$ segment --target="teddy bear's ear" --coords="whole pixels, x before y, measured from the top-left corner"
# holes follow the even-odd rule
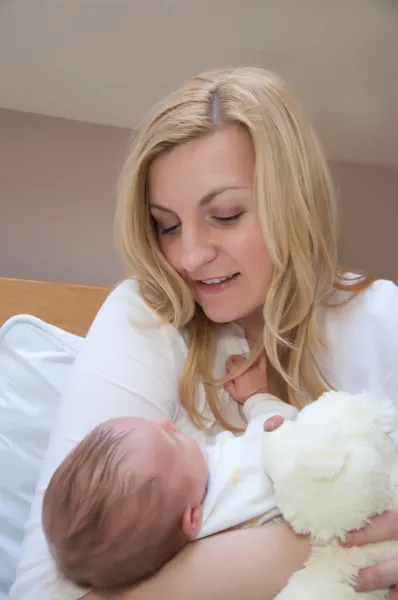
[[[344,468],[348,455],[348,451],[340,444],[326,447],[322,446],[317,450],[315,450],[308,456],[303,458],[305,462],[302,461],[302,466],[309,474],[312,481],[324,481],[326,482],[334,480],[341,472]]]

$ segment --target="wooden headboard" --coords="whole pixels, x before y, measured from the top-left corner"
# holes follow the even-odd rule
[[[108,287],[90,286],[58,282],[34,281],[18,279],[0,278],[0,326],[9,318],[17,314],[30,314],[70,332],[82,336],[86,334],[97,312],[112,289]]]

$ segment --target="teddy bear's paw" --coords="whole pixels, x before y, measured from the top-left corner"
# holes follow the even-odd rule
[[[314,584],[308,580],[304,587],[301,582],[293,581],[292,577],[287,586],[276,596],[274,600],[388,600],[388,591],[381,590],[363,593],[356,592],[355,589],[348,585],[343,583],[330,582],[325,579],[324,584]]]
[[[378,591],[374,591],[363,593],[358,594],[358,600],[388,600],[389,596],[389,594],[388,590],[376,590]]]
[[[311,578],[296,579],[294,574],[284,589],[276,596],[275,600],[364,600],[364,595],[356,592],[350,585],[339,582],[332,582],[326,578],[322,581],[311,581]]]

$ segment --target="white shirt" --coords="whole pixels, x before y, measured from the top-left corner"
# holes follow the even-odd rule
[[[178,381],[187,353],[187,345],[183,333],[169,324],[154,328],[136,328],[133,322],[152,322],[155,316],[138,294],[138,284],[134,281],[126,281],[116,288],[99,311],[75,364],[68,391],[62,400],[56,425],[50,441],[27,527],[21,562],[16,582],[10,593],[10,600],[78,600],[85,592],[71,585],[58,576],[41,529],[41,509],[43,494],[51,476],[60,463],[77,443],[98,424],[108,419],[125,416],[136,416],[149,419],[167,416],[180,423],[182,431],[197,439],[202,445],[211,444],[220,429],[207,407],[203,385],[199,390],[199,409],[210,421],[205,432],[200,432],[191,425],[184,409],[178,404]],[[392,282],[378,281],[369,289],[341,307],[319,309],[319,321],[325,337],[325,348],[318,358],[321,367],[330,384],[338,389],[353,392],[361,391],[369,385],[379,385],[398,405],[398,289]],[[229,355],[247,352],[248,346],[242,330],[236,325],[230,324],[223,327],[218,343],[214,371],[216,378],[224,375],[225,363]],[[224,390],[220,392],[220,403],[224,418],[234,425],[245,426],[239,407]]]
[[[268,394],[258,394],[251,397],[243,406],[243,413],[249,425],[243,435],[237,436],[228,431],[221,432],[216,437],[216,443],[203,450],[209,469],[209,477],[206,495],[203,505],[202,525],[197,535],[197,539],[239,526],[260,526],[281,515],[275,503],[273,485],[264,468],[262,446],[264,434],[263,427],[264,421],[275,415],[281,415],[286,419],[292,420],[296,417],[298,410]]]

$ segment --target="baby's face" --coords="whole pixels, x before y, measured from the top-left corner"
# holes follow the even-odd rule
[[[190,496],[192,502],[198,503],[202,503],[206,490],[208,479],[208,466],[198,443],[188,436],[179,431],[173,422],[169,419],[165,418],[161,418],[156,422],[157,430],[154,434],[152,441],[159,453],[159,465],[161,464],[167,474],[169,486],[175,485],[180,487],[186,494]]]
[[[178,502],[178,497],[193,505],[200,505],[203,501],[206,490],[208,478],[208,469],[206,461],[197,442],[180,432],[171,420],[162,418],[155,422],[136,418],[118,419],[118,426],[123,428],[125,432],[130,429],[132,433],[131,442],[134,446],[134,451],[136,458],[134,462],[135,475],[142,473],[143,477],[154,476],[159,477],[164,480],[165,489],[173,497],[172,502]],[[128,436],[125,443],[129,443]]]

